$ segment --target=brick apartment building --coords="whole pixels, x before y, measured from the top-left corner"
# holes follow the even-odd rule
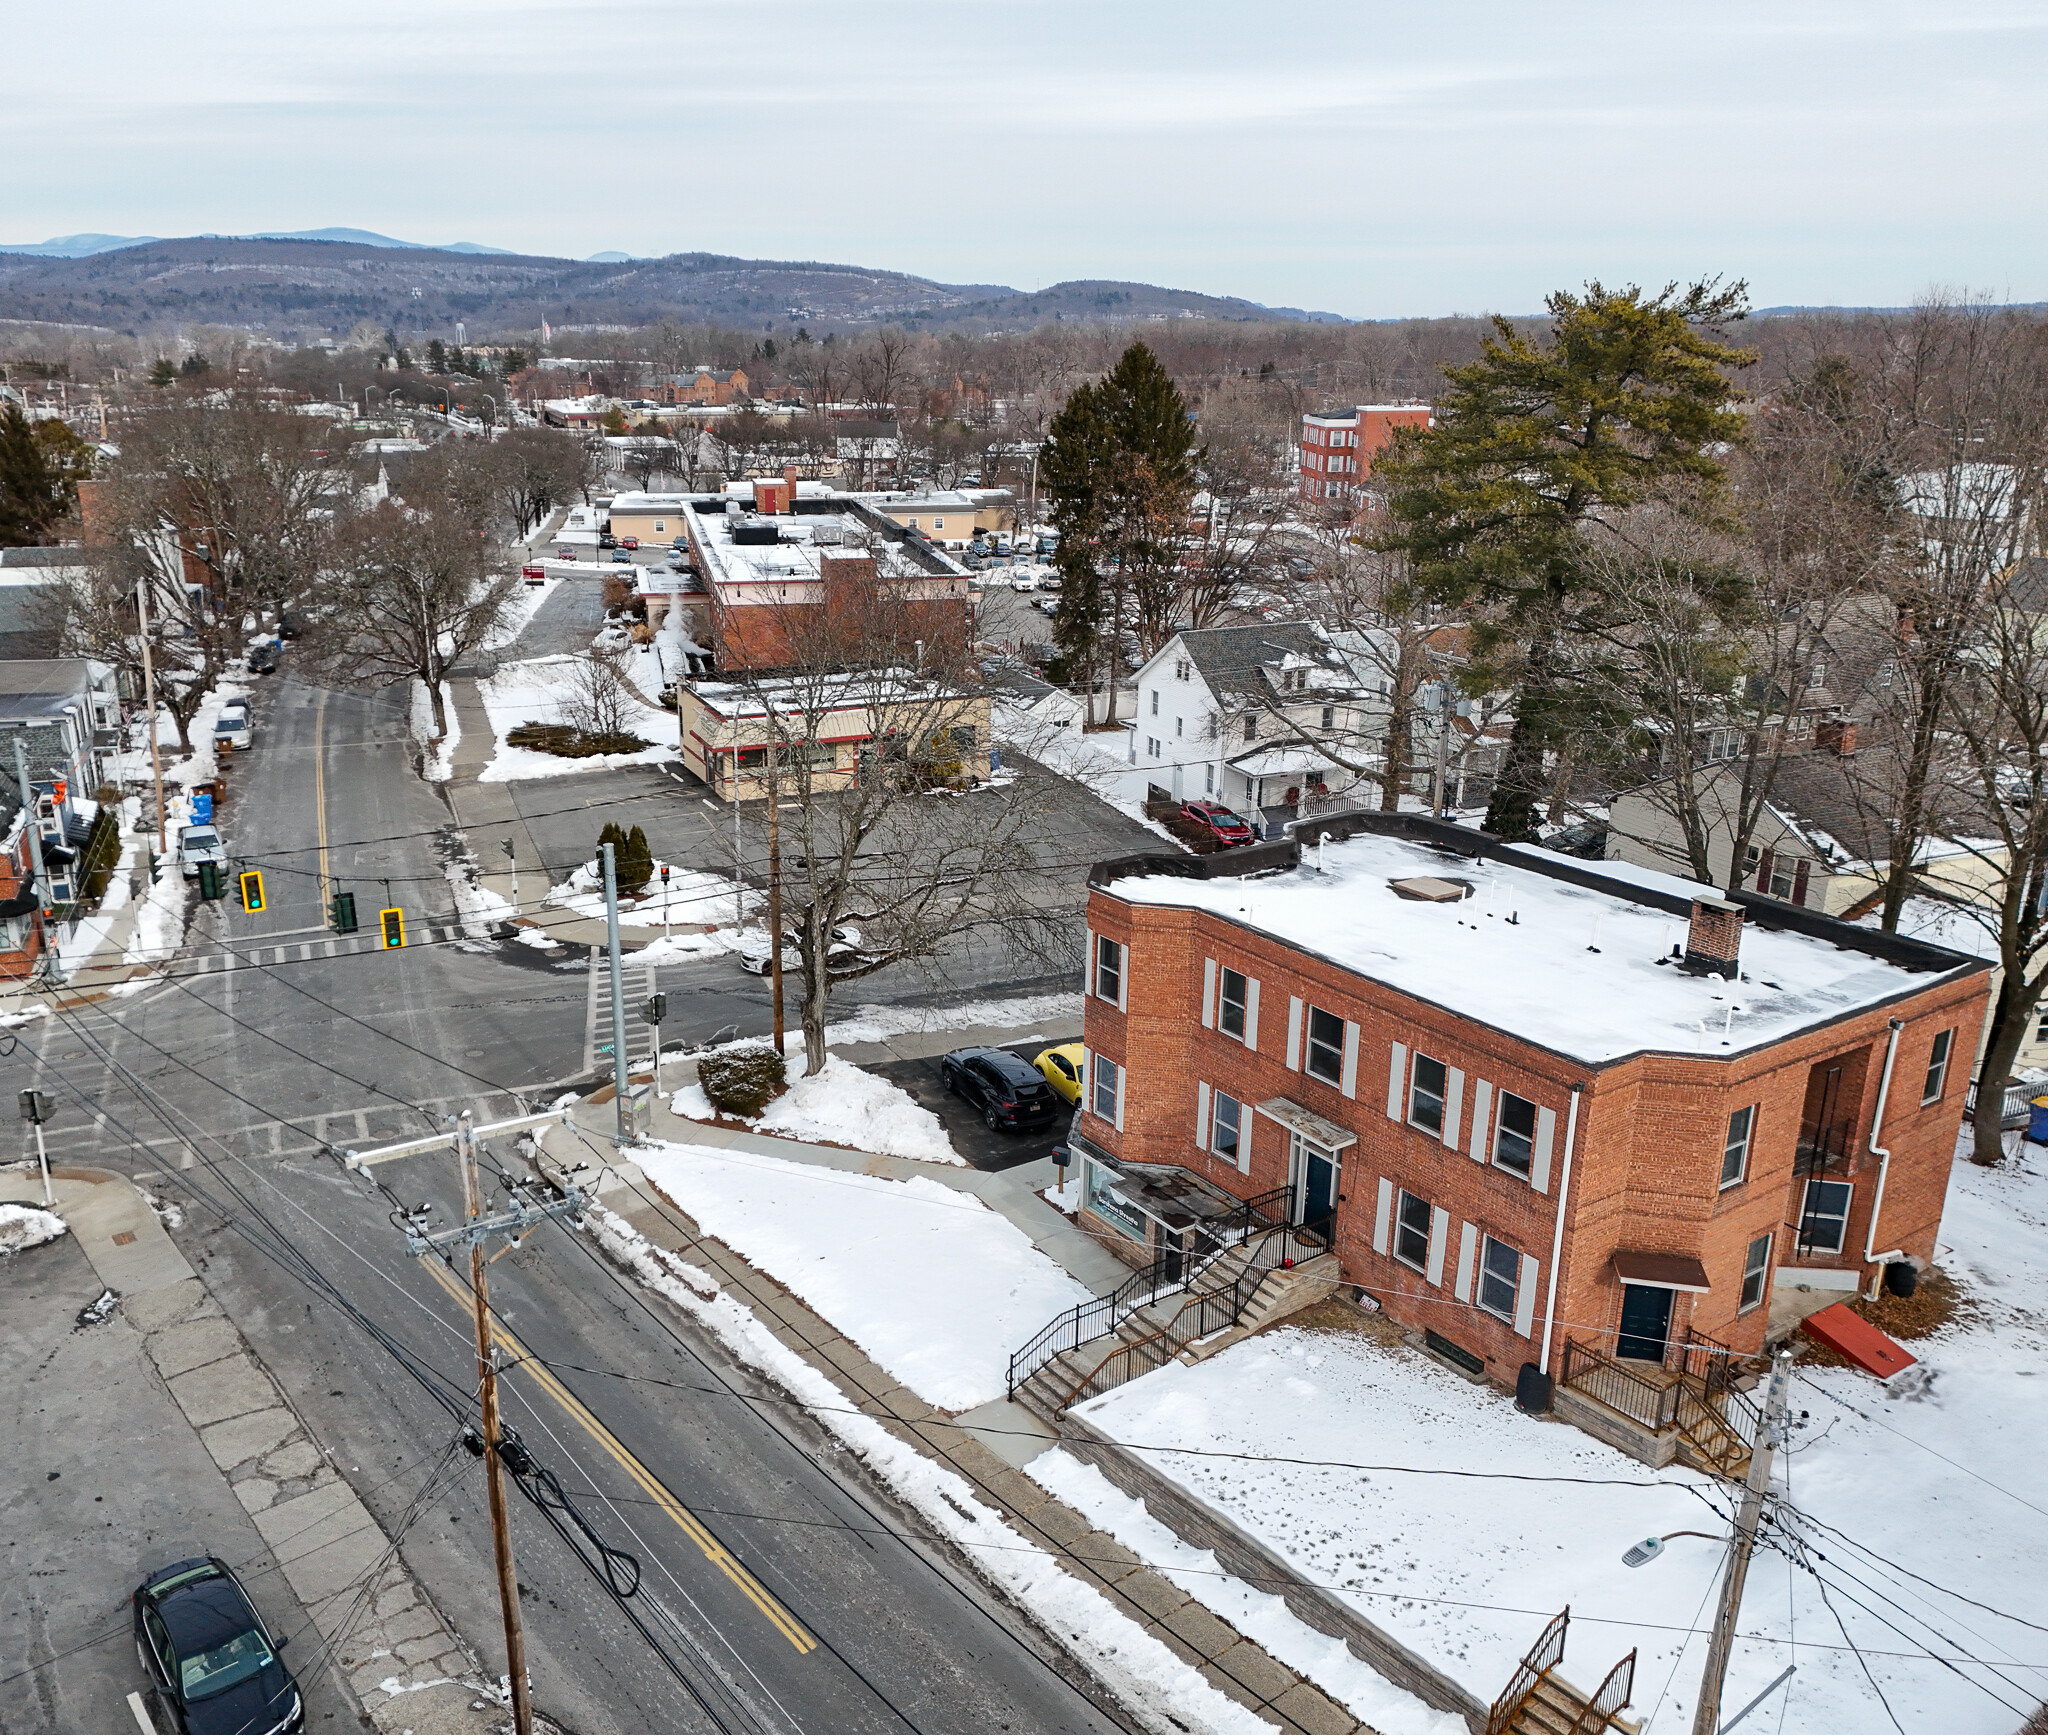
[[[1303,416],[1300,452],[1299,498],[1305,502],[1356,502],[1365,479],[1371,474],[1373,457],[1390,443],[1395,429],[1402,426],[1429,427],[1432,414],[1430,406],[1419,403],[1363,405],[1341,410],[1310,413]]]
[[[1661,1392],[1713,1357],[1756,1352],[1814,1310],[1924,1265],[1934,1248],[1988,976],[1980,961],[1746,893],[1731,902],[1642,868],[1574,861],[1412,815],[1355,815],[1290,841],[1205,858],[1143,857],[1099,865],[1091,876],[1085,1033],[1089,1081],[1070,1143],[1085,1167],[1086,1213],[1138,1263],[1156,1256],[1172,1233],[1144,1201],[1198,1187],[1232,1203],[1284,1189],[1303,1239],[1327,1241],[1341,1273],[1443,1358],[1523,1390],[1654,1463],[1681,1449],[1659,1431]]]

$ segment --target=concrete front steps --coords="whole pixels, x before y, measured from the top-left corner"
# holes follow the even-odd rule
[[[1023,1382],[1014,1396],[1047,1421],[1057,1420],[1075,1391],[1124,1345],[1136,1351],[1122,1361],[1113,1384],[1121,1384],[1176,1359],[1191,1365],[1325,1298],[1340,1280],[1336,1255],[1325,1251],[1291,1267],[1267,1272],[1236,1324],[1179,1347],[1158,1338],[1198,1294],[1227,1288],[1239,1280],[1248,1254],[1236,1247],[1208,1267],[1192,1291],[1176,1291],[1132,1312],[1111,1332],[1060,1355]]]

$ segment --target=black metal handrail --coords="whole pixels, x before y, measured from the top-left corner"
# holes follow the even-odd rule
[[[1561,1663],[1569,1621],[1569,1605],[1550,1621],[1535,1644],[1520,1663],[1508,1687],[1491,1708],[1486,1735],[1503,1735],[1543,1678]]]
[[[1164,1254],[1108,1294],[1078,1305],[1049,1322],[1009,1358],[1007,1390],[1012,1397],[1025,1380],[1062,1354],[1114,1331],[1129,1315],[1161,1297],[1192,1288],[1209,1267],[1258,1229],[1279,1227],[1294,1190],[1285,1186],[1241,1202],[1233,1211],[1203,1227],[1203,1233],[1213,1244],[1208,1254],[1191,1259],[1184,1253]]]
[[[1307,1224],[1277,1226],[1261,1236],[1229,1285],[1198,1289],[1161,1329],[1111,1351],[1059,1401],[1061,1410],[1116,1387],[1177,1357],[1188,1344],[1238,1324],[1269,1274],[1288,1263],[1299,1234],[1323,1228],[1334,1219],[1333,1211]]]

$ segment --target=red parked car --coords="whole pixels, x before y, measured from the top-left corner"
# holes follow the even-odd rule
[[[625,550],[634,551],[639,548],[640,544],[637,537],[629,536],[620,539],[619,547]]]
[[[1183,805],[1180,815],[1183,819],[1207,832],[1225,847],[1248,845],[1254,841],[1253,830],[1246,820],[1219,804],[1206,801],[1191,801]]]

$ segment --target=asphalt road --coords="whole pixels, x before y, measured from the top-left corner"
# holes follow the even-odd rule
[[[264,870],[270,908],[257,915],[216,905],[196,917],[192,958],[163,986],[33,1026],[9,1074],[58,1098],[51,1153],[135,1173],[188,1207],[179,1243],[382,1521],[402,1533],[406,1559],[461,1631],[502,1667],[480,1473],[440,1502],[408,1512],[405,1491],[450,1442],[455,1422],[325,1294],[306,1288],[250,1239],[266,1219],[454,1393],[467,1395],[475,1377],[463,1302],[406,1250],[387,1201],[322,1148],[421,1134],[459,1106],[496,1119],[584,1069],[597,998],[586,962],[534,963],[529,948],[434,939],[451,903],[436,852],[446,810],[411,774],[399,699],[315,693],[280,675],[258,698],[256,748],[230,763],[221,820],[237,864]],[[853,1463],[695,1331],[657,1313],[571,1232],[550,1227],[492,1265],[493,1301],[533,1358],[508,1376],[508,1416],[581,1504],[605,1541],[638,1557],[644,1588],[634,1600],[711,1710],[685,1690],[562,1541],[522,1504],[513,1517],[537,1703],[580,1735],[660,1729],[1051,1731],[1117,1728],[1032,1625],[994,1599]],[[687,996],[670,1040],[744,1005],[765,1024],[765,985],[717,960],[661,973],[663,988]],[[319,932],[325,888],[353,887],[367,931],[386,891],[419,941],[396,953],[352,948]],[[460,1215],[453,1159],[431,1154],[398,1163],[385,1176],[407,1204],[428,1203],[444,1224]],[[126,1508],[98,1543],[126,1570],[154,1544]],[[114,1452],[105,1470],[114,1486],[151,1473]],[[715,1533],[743,1570],[727,1570],[701,1543]],[[587,800],[561,779],[546,800]],[[124,1678],[137,1667],[124,1651],[106,1662]]]

